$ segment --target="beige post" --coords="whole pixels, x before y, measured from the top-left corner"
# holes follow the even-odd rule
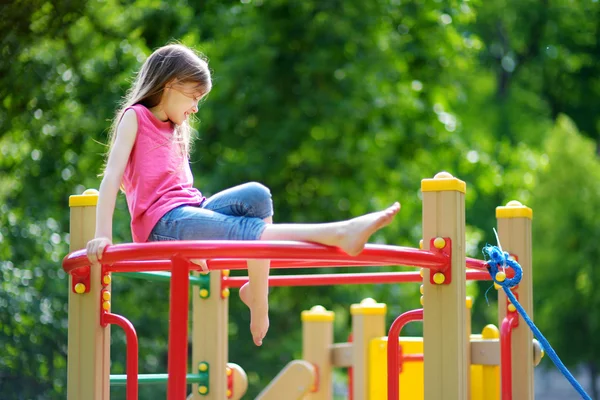
[[[333,398],[332,383],[332,367],[331,348],[333,345],[333,323],[335,316],[334,312],[326,310],[323,306],[317,305],[308,310],[302,311],[301,315],[302,327],[302,359],[313,364],[316,369],[316,388],[307,395],[304,399],[311,400],[330,400]]]
[[[82,291],[89,289],[89,292],[78,294],[73,291],[72,277],[69,275],[68,326],[68,357],[67,399],[72,400],[109,400],[110,377],[110,327],[102,328],[100,324],[100,293],[102,289],[100,265],[90,266],[90,287],[77,286]],[[70,215],[70,252],[85,248],[88,241],[94,238],[96,219],[96,207],[99,193],[95,190],[87,190],[81,195],[75,195],[69,197]],[[110,285],[106,288],[110,290]]]
[[[227,370],[228,348],[228,301],[229,293],[228,289],[221,290],[221,275],[229,271],[211,271],[208,276],[210,283],[209,288],[201,288],[194,284],[193,291],[192,352],[192,373],[208,372],[209,379],[208,386],[196,384],[192,384],[192,400],[220,400],[227,399]],[[200,363],[206,363],[208,367],[207,371],[199,370]]]
[[[317,375],[316,366],[304,360],[295,360],[290,362],[256,398],[255,400],[299,400],[311,398],[308,394],[314,385],[315,379]]]
[[[353,371],[353,400],[368,400],[369,389],[368,372],[368,359],[369,345],[372,339],[380,337],[386,336],[385,324],[386,304],[377,302],[370,298],[362,300],[360,304],[355,304],[351,305],[353,345],[352,349],[353,355],[352,365]]]
[[[522,281],[513,292],[517,295],[519,303],[533,320],[532,269],[532,210],[517,201],[510,201],[505,207],[497,207],[496,214],[498,225],[498,233],[501,246],[504,251],[516,256],[523,271]],[[531,330],[520,316],[518,326],[513,328],[512,335],[512,376],[513,398],[521,400],[534,400],[534,383],[533,336]],[[507,299],[503,290],[498,290],[498,315],[500,327],[507,313]]]
[[[435,284],[430,283],[430,269],[424,269],[424,316],[423,327],[424,349],[424,400],[464,400],[468,397],[467,376],[467,368],[470,368],[467,353],[467,314],[465,304],[466,265],[465,248],[465,205],[464,198],[466,190],[465,183],[442,171],[432,179],[424,179],[421,186],[423,198],[423,248],[429,251],[431,239],[448,237],[451,241],[452,260],[451,283],[445,285],[447,278],[438,273]],[[444,248],[448,244],[439,239],[435,243],[436,248]]]

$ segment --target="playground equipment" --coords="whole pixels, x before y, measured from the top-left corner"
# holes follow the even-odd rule
[[[357,257],[350,257],[338,249],[300,242],[246,242],[228,241],[170,242],[113,245],[105,251],[101,265],[90,265],[83,249],[94,234],[97,194],[94,190],[70,197],[71,217],[71,252],[64,260],[63,267],[70,276],[68,366],[68,399],[108,400],[110,384],[127,384],[127,400],[137,399],[138,384],[167,381],[169,400],[182,400],[187,397],[186,383],[194,383],[190,399],[220,400],[241,398],[247,389],[247,379],[241,367],[228,362],[227,333],[229,289],[243,286],[247,278],[229,276],[228,269],[246,269],[245,259],[272,259],[272,268],[324,266],[355,266],[404,265],[424,268],[420,272],[404,272],[271,276],[270,286],[422,282],[422,309],[410,311],[398,317],[384,338],[385,305],[368,300],[352,306],[352,342],[333,344],[332,312],[317,306],[302,313],[303,333],[303,359],[291,362],[257,398],[264,400],[332,399],[331,371],[333,367],[349,367],[350,389],[353,400],[410,399],[441,400],[498,399],[500,385],[503,399],[533,400],[534,353],[540,354],[530,331],[500,291],[498,301],[500,340],[493,328],[487,328],[480,337],[471,336],[469,306],[465,293],[466,279],[490,279],[485,262],[465,257],[465,183],[446,173],[422,181],[423,207],[423,244],[421,250],[396,246],[370,245]],[[112,273],[171,281],[168,375],[137,375],[137,337],[133,325],[123,317],[110,312]],[[513,292],[528,314],[532,314],[531,249],[531,210],[515,201],[496,209],[499,237],[504,249],[518,259],[523,269],[523,279]],[[127,376],[110,376],[109,366],[110,324],[119,325],[127,334]],[[188,298],[190,283],[193,287],[192,373],[188,373],[187,350]],[[404,323],[423,319],[423,338],[398,338]],[[204,258],[213,272],[207,275],[189,272],[197,267],[189,262],[190,258]],[[502,377],[501,386],[498,381],[498,367]]]

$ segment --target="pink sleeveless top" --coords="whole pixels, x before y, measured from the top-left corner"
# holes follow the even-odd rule
[[[170,121],[163,122],[156,118],[149,109],[139,103],[127,109],[132,109],[136,112],[138,127],[137,136],[126,167],[123,178],[127,202],[131,218],[131,229],[134,242],[146,242],[156,223],[169,211],[181,205],[199,205],[205,199],[199,191],[193,187],[193,178],[187,157],[181,155],[179,144],[173,142],[173,133],[174,127]]]

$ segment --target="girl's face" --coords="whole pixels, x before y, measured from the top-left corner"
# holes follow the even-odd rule
[[[187,120],[190,115],[196,113],[198,110],[198,104],[199,102],[205,94],[199,89],[197,84],[189,82],[187,83],[179,83],[175,82],[166,86],[162,99],[163,107],[162,107],[168,119],[177,125],[180,125]]]

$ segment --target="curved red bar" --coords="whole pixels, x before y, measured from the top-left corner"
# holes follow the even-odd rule
[[[430,268],[442,268],[449,264],[449,258],[443,254],[411,248],[385,245],[367,245],[359,256],[351,257],[338,248],[302,242],[282,241],[169,241],[167,242],[118,244],[108,247],[103,254],[102,263],[109,265],[119,261],[156,260],[169,259],[174,255],[179,255],[188,259],[192,258],[213,259],[221,258],[246,259],[262,259],[313,260],[315,264],[321,261],[344,261],[351,264],[355,261],[364,262],[373,262],[391,265],[401,265]],[[66,256],[63,262],[63,269],[68,273],[89,265],[85,250],[78,250]],[[221,268],[233,269],[228,265]]]
[[[399,396],[399,337],[401,329],[409,322],[423,319],[423,309],[416,309],[414,310],[408,311],[397,317],[390,327],[388,334],[387,362],[388,388],[388,400],[398,400]]]
[[[120,326],[125,331],[126,337],[126,347],[127,351],[126,366],[126,373],[127,377],[126,388],[126,400],[138,400],[138,338],[134,327],[130,321],[119,315],[107,312],[103,314],[104,323],[109,324],[114,324]]]
[[[500,336],[501,366],[501,384],[502,400],[512,400],[512,328],[514,327],[518,317],[511,315],[507,315],[504,319],[501,325]]]

